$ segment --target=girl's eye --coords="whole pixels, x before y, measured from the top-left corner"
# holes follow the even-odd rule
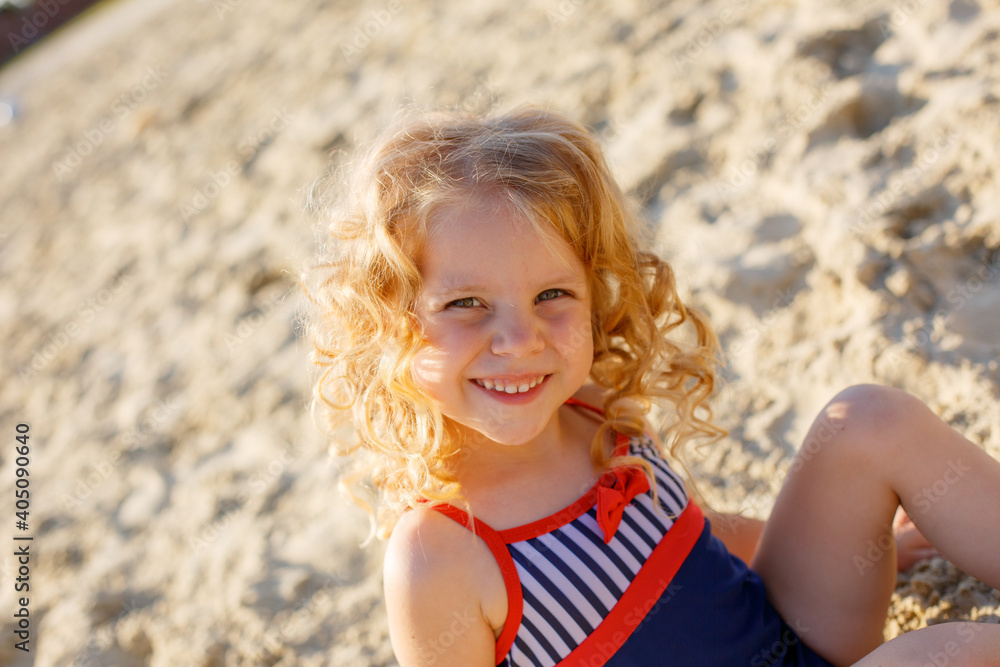
[[[556,289],[550,289],[544,291],[537,296],[537,301],[545,301],[553,299],[565,294],[564,290]]]
[[[451,302],[447,304],[447,307],[470,308],[480,305],[478,299],[474,297],[466,297]]]

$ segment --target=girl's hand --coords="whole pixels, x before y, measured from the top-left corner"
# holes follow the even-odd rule
[[[898,571],[906,571],[919,561],[935,557],[940,555],[915,525],[901,506],[897,511],[893,524],[893,529],[896,541],[897,563]]]

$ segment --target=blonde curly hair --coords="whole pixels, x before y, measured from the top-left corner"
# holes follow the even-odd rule
[[[549,239],[554,235],[568,243],[587,269],[591,297],[594,356],[590,380],[606,389],[605,418],[591,445],[592,458],[602,467],[629,461],[609,460],[603,444],[609,430],[638,436],[653,401],[668,410],[660,433],[671,456],[683,464],[678,449],[694,437],[717,439],[726,433],[714,425],[706,402],[714,388],[718,342],[703,316],[680,302],[671,266],[652,253],[639,249],[638,214],[612,177],[597,141],[583,126],[556,112],[525,105],[508,112],[482,117],[453,111],[410,115],[386,131],[357,165],[344,197],[322,211],[331,219],[323,256],[302,273],[302,286],[311,307],[304,320],[313,345],[311,359],[318,369],[313,392],[313,414],[333,443],[331,449],[355,462],[347,481],[370,481],[379,497],[372,521],[379,537],[387,537],[401,513],[422,501],[461,501],[461,487],[450,470],[448,459],[462,449],[457,430],[418,388],[408,368],[423,339],[413,308],[422,282],[415,260],[436,210],[472,197],[499,196],[512,214]],[[687,323],[686,342],[672,339],[671,332]],[[352,433],[334,431],[350,423]]]

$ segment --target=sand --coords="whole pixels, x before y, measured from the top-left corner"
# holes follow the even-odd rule
[[[0,72],[0,98],[18,113],[0,132],[0,338],[4,345],[0,408],[7,445],[0,452],[0,494],[13,510],[15,424],[30,424],[30,529],[18,532],[9,513],[4,535],[31,535],[30,654],[14,649],[14,548],[2,549],[0,663],[14,665],[393,665],[381,595],[381,544],[361,545],[367,534],[366,515],[339,495],[324,441],[308,416],[308,347],[295,328],[297,272],[315,253],[314,221],[304,211],[304,191],[407,103],[485,108],[492,102],[543,102],[595,127],[623,184],[643,201],[658,248],[675,263],[685,293],[712,317],[726,349],[726,370],[715,410],[732,435],[696,463],[716,507],[764,517],[813,415],[841,387],[877,381],[911,390],[974,442],[1000,458],[1000,185],[997,178],[1000,11],[986,2],[645,2],[542,1],[465,3],[206,0],[176,3],[135,1],[99,7]],[[958,618],[1000,623],[1000,594],[937,558],[900,577],[885,634]]]

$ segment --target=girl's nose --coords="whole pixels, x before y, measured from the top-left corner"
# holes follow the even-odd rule
[[[541,330],[541,323],[533,313],[526,313],[512,309],[505,312],[497,317],[497,324],[492,338],[491,349],[494,354],[510,356],[527,356],[540,351],[544,348],[544,341]]]

